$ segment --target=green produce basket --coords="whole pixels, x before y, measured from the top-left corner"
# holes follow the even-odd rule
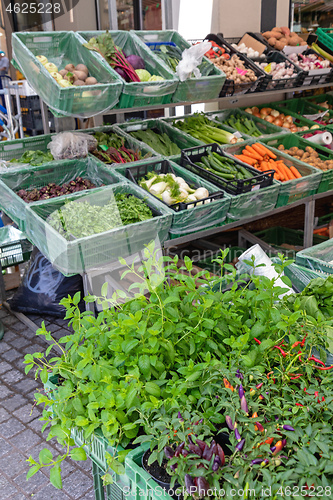
[[[174,126],[175,123],[179,121],[183,121],[192,115],[183,115],[181,116],[163,118],[159,119],[163,122],[167,123],[171,126],[177,130],[187,138],[196,141],[196,145],[202,145],[206,143],[181,130]],[[222,130],[233,133],[234,131],[227,126],[209,116],[207,116],[212,123],[212,125],[216,126]],[[245,135],[243,140],[243,137],[238,134],[235,136],[241,141],[245,140]],[[220,147],[224,147],[228,144],[219,144]]]
[[[170,230],[170,240],[205,229],[223,225],[230,205],[230,197],[213,184],[188,171],[175,163],[167,160],[158,160],[152,159],[138,163],[134,166],[129,166],[116,167],[116,171],[136,183],[147,175],[148,172],[165,173],[172,173],[183,178],[189,185],[196,188],[203,187],[207,189],[210,195],[205,204],[194,206],[193,202],[187,209],[186,204],[181,204],[175,205],[171,208],[162,202],[168,209],[172,211],[172,222]],[[147,193],[143,188],[139,188],[142,192]]]
[[[224,72],[215,66],[208,58],[204,57],[202,63],[198,68],[203,75],[197,78],[192,77],[183,82],[180,81],[172,99],[174,103],[180,102],[201,101],[218,98],[226,79]],[[178,32],[173,30],[149,31],[144,31],[135,31],[131,32],[141,39],[144,43],[155,44],[159,44],[164,42],[169,43],[174,43],[182,52],[192,46]],[[151,45],[150,48],[158,58],[158,46]],[[159,58],[164,65],[167,64],[160,58]],[[209,77],[205,75],[209,72]],[[170,72],[172,70],[167,66]],[[174,74],[178,80],[176,73]]]
[[[233,133],[237,130],[224,122],[233,116],[240,116],[246,118],[255,124],[255,126],[260,130],[261,134],[258,138],[265,137],[274,134],[286,134],[287,130],[272,124],[266,121],[256,117],[250,115],[244,111],[238,108],[226,110],[210,112],[206,113],[206,117],[212,118],[216,121],[221,122],[226,129]],[[242,137],[246,139],[252,136],[244,132],[240,132]]]
[[[331,28],[317,28],[316,33],[319,42],[323,45],[329,49],[329,51],[333,52],[333,29]]]
[[[319,155],[322,160],[333,160],[333,152],[329,149],[306,140],[300,137],[296,134],[288,134],[284,136],[274,137],[262,139],[265,144],[275,148],[278,148],[279,145],[283,145],[287,149],[294,147],[304,150],[308,147],[312,147]],[[318,188],[317,193],[322,193],[333,189],[333,168],[330,170],[324,171],[317,169],[322,172],[322,177]],[[293,157],[290,155],[291,159]]]
[[[333,213],[331,213],[324,216],[322,216],[318,218],[318,222],[317,226],[319,227],[325,225],[325,224],[329,224],[332,219],[333,221]]]
[[[280,188],[276,206],[276,208],[284,206],[312,195],[317,192],[322,176],[322,172],[315,168],[289,156],[273,148],[273,152],[277,155],[277,159],[282,159],[286,166],[290,166],[294,165],[302,176],[302,178],[287,181],[283,182],[279,181],[273,181],[279,184]],[[226,154],[231,156],[241,154],[242,149],[247,145],[251,145],[259,141],[251,139],[242,144],[230,145],[226,148],[224,150]]]
[[[278,107],[279,102],[274,102],[272,103],[267,103],[258,105],[259,110],[263,108],[270,108],[278,110],[281,113],[287,114],[293,117],[293,121],[295,125],[299,127],[303,127],[307,126],[309,129],[313,126],[315,125],[312,121],[300,116],[293,112],[288,110],[288,113],[286,113],[286,110],[282,110],[282,109]],[[247,109],[248,106],[240,108],[243,110]],[[282,127],[278,127],[282,129],[284,128]],[[288,129],[287,132],[289,131]]]
[[[1,268],[4,269],[8,267],[20,264],[29,260],[31,253],[33,248],[30,242],[26,239],[25,234],[20,231],[11,225],[8,225],[0,228],[0,256]]]
[[[117,126],[126,136],[136,141],[148,150],[151,151],[154,156],[161,155],[166,157],[172,160],[180,157],[181,152],[174,155],[168,156],[162,155],[162,153],[156,150],[151,146],[131,136],[131,133],[140,130],[144,130],[151,129],[155,132],[161,134],[167,134],[171,141],[177,145],[181,150],[198,145],[198,141],[191,136],[186,135],[176,128],[169,125],[169,124],[158,119],[149,119],[151,120],[138,121],[134,123],[125,123]]]
[[[13,33],[12,38],[13,56],[21,71],[25,76],[31,86],[35,91],[52,110],[63,115],[71,116],[90,117],[107,111],[115,106],[118,102],[123,86],[123,82],[119,75],[106,64],[102,64],[97,54],[84,48],[73,31],[60,31],[58,32],[25,32]],[[83,63],[87,66],[90,75],[95,77],[101,83],[91,86],[76,86],[64,88],[59,85],[35,56],[44,55],[61,70],[69,63],[76,64]]]
[[[290,100],[282,101],[276,103],[276,107],[284,113],[292,113],[295,115],[299,115],[313,122],[316,120],[321,113],[326,112],[326,116],[328,115],[331,120],[333,117],[333,112],[324,108],[321,108],[320,105],[314,104],[305,99],[294,99]]]
[[[98,161],[92,157],[82,158],[82,159],[54,161],[49,166],[25,167],[18,168],[13,171],[5,172],[0,174],[0,207],[11,219],[17,223],[20,230],[25,231],[26,211],[28,204],[16,194],[20,189],[24,189],[28,190],[36,188],[40,189],[52,182],[61,185],[75,179],[76,177],[80,176],[91,181],[97,186],[113,184],[120,182],[121,178],[116,172],[108,170]],[[74,197],[83,191],[73,194]],[[61,196],[62,199],[68,196]]]
[[[131,451],[126,457],[125,464],[126,475],[130,482],[130,489],[126,491],[126,499],[131,500],[139,500],[143,498],[146,500],[171,500],[176,497],[170,496],[152,477],[149,473],[144,470],[141,464],[142,456],[149,447],[149,443],[145,443]],[[106,500],[114,500],[110,497]],[[180,492],[181,494],[181,488],[179,488]]]
[[[322,107],[323,103],[327,102],[332,108],[333,110],[333,94],[327,93],[328,94],[323,94],[315,95],[308,97],[304,97],[303,99],[308,101],[321,107]]]
[[[124,138],[125,141],[124,144],[126,148],[131,149],[136,152],[141,152],[141,156],[140,160],[148,158],[152,156],[156,157],[160,156],[145,144],[131,136],[123,132],[123,130],[116,126],[104,125],[106,126],[97,127],[89,129],[85,129],[81,131],[93,135],[97,132],[112,133],[112,132]],[[104,162],[102,159],[98,159],[95,155],[92,154],[97,160],[102,162],[106,168],[115,167],[118,163],[109,164]],[[130,163],[136,163],[135,162]]]
[[[163,77],[165,81],[149,82],[133,82],[127,83],[121,78],[123,85],[122,91],[117,108],[145,107],[153,105],[166,104],[170,103],[174,93],[178,85],[178,81],[170,70],[163,64],[161,64],[160,59],[155,56],[140,39],[127,31],[109,31],[116,45],[122,48],[127,56],[131,54],[139,55],[145,61],[145,68],[151,75],[155,75]],[[105,33],[105,31],[85,31],[76,33],[77,39],[81,45],[91,39]],[[105,67],[111,68],[101,55],[97,54],[99,59]],[[90,51],[84,48],[85,52]]]
[[[274,209],[276,206],[279,194],[280,185],[274,180],[273,185],[265,188],[237,195],[231,195],[231,201],[227,216],[226,223],[232,223],[245,218],[259,215]]]
[[[47,146],[51,140],[52,136],[50,133],[46,135],[41,135],[22,139],[18,139],[10,141],[0,141],[0,160],[9,161],[14,158],[18,158],[22,156],[26,151],[34,151],[39,150],[45,152],[49,151],[48,150]],[[13,168],[16,164],[11,165],[7,168]]]
[[[295,253],[303,248],[304,236],[304,230],[297,230],[285,227],[281,227],[277,226],[254,233],[254,235],[270,245],[277,249],[284,254],[289,258],[295,258]],[[318,244],[322,242],[327,240],[328,238],[318,235],[314,235],[313,240],[314,244]],[[283,247],[284,243],[291,246],[298,247],[294,249]]]
[[[212,260],[221,257],[221,252],[219,251],[212,256],[208,258],[198,260],[194,262],[194,264],[215,274],[219,276],[221,273],[221,266],[216,262],[212,262]],[[235,246],[229,248],[229,252],[224,262],[230,264],[236,258],[238,258],[247,249]]]
[[[333,274],[333,239],[329,239],[329,240],[301,251],[296,254],[296,264],[306,267],[308,269],[320,271],[322,273]]]
[[[317,271],[311,270],[293,263],[284,268],[284,274],[291,280],[293,288],[298,293],[303,291],[305,287],[309,284],[311,280],[318,278],[322,278],[324,279],[328,277],[328,274],[321,273]],[[281,260],[275,256],[272,260],[275,263],[280,264]],[[320,358],[320,355],[316,357]],[[329,354],[327,350],[327,354]]]
[[[172,212],[148,193],[134,185],[127,183],[120,183],[113,186],[107,186],[89,191],[66,197],[68,199],[56,198],[46,201],[41,201],[27,206],[26,223],[26,232],[31,240],[57,269],[65,275],[80,274],[90,269],[118,261],[119,257],[127,258],[143,250],[147,244],[153,240],[162,245],[168,234],[172,219]],[[114,228],[108,231],[94,234],[90,236],[69,240],[65,239],[61,234],[48,224],[47,219],[50,214],[62,208],[67,201],[86,202],[95,205],[104,206],[112,200],[115,194],[127,194],[143,200],[151,209],[153,213],[153,218],[140,222]],[[86,220],[81,222],[90,225],[89,215]]]

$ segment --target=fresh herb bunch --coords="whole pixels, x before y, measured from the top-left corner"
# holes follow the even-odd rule
[[[144,264],[138,268],[136,261],[130,266],[121,258],[125,270],[123,277],[130,273],[137,276],[138,282],[130,286],[137,292],[133,300],[120,304],[125,292],[115,293],[111,299],[107,299],[107,283],[102,288],[102,297],[87,296],[85,302],[97,301],[104,309],[96,317],[90,312],[81,313],[79,308],[80,294],[61,300],[74,333],[55,341],[43,323],[37,334],[58,345],[62,355],[48,359],[51,347],[44,353],[27,354],[25,358],[27,374],[34,366],[44,385],[51,375],[58,377],[59,390],[52,396],[36,394],[37,404],[45,404],[43,414],[44,428],[50,423],[50,437],[56,436],[65,449],[64,454],[55,460],[30,461],[33,467],[31,475],[41,468],[50,465],[58,471],[63,458],[70,453],[71,431],[76,427],[82,430],[86,442],[98,428],[116,451],[116,455],[107,457],[111,470],[122,474],[123,468],[117,457],[119,444],[125,448],[142,432],[146,441],[153,436],[161,454],[164,447],[174,443],[165,433],[152,433],[156,415],[170,415],[175,407],[183,414],[186,410],[212,432],[223,431],[226,414],[239,423],[239,430],[245,443],[241,452],[248,455],[245,461],[239,453],[232,464],[239,466],[254,459],[253,443],[261,439],[257,434],[244,409],[245,405],[230,388],[240,384],[236,368],[241,370],[248,412],[258,412],[258,423],[264,425],[265,415],[271,423],[267,423],[267,435],[276,437],[271,426],[276,424],[273,414],[282,415],[281,422],[301,429],[295,431],[300,452],[310,444],[312,453],[317,453],[321,440],[319,430],[331,432],[332,372],[319,369],[317,363],[310,359],[313,347],[326,346],[323,324],[306,315],[305,311],[292,311],[278,298],[285,289],[275,286],[275,280],[253,275],[235,280],[235,268],[223,262],[229,250],[224,251],[217,261],[221,266],[221,278],[211,277],[206,270],[194,275],[191,260],[185,257],[185,266],[177,269],[178,258],[163,258],[151,243],[146,250]],[[227,472],[223,477],[232,484],[246,484],[247,470],[236,478]],[[313,415],[313,431],[301,432],[309,422],[308,407]],[[315,391],[325,399],[322,412],[318,410]],[[314,470],[308,463],[301,468],[305,478]],[[264,471],[259,479],[270,486],[271,481]],[[288,260],[275,267],[280,276]],[[321,474],[323,462],[318,459],[315,466]],[[325,461],[330,452],[330,447],[323,450]],[[289,422],[291,413],[298,420]],[[235,281],[223,294],[224,287]],[[225,377],[228,382],[228,388],[222,383]],[[263,448],[263,452],[269,453],[269,447]],[[323,474],[322,485],[327,480]],[[231,437],[231,444],[237,446]]]
[[[55,160],[50,152],[45,152],[38,150],[34,151],[30,150],[29,151],[25,151],[21,157],[19,158],[15,158],[11,159],[9,163],[29,164],[33,166],[38,166],[43,164]]]
[[[140,82],[140,78],[139,78],[131,64],[127,61],[122,49],[115,45],[114,41],[110,33],[107,31],[95,38],[91,38],[88,42],[82,45],[88,49],[95,51],[102,55],[112,68],[118,69],[123,71],[128,79],[133,82]]]
[[[47,223],[57,230],[63,237],[69,240],[75,238],[81,238],[95,234],[104,232],[119,227],[149,219],[153,217],[151,210],[144,201],[134,196],[128,196],[124,194],[117,194],[106,204],[101,206],[97,205],[93,205],[87,201],[71,201],[65,202],[61,208],[51,213],[47,219]]]

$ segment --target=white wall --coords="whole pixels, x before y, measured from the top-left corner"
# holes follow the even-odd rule
[[[55,18],[55,31],[70,30],[78,31],[93,30],[97,29],[96,13],[95,6],[95,2],[90,0],[80,0],[76,6],[69,12],[68,12],[62,16]]]

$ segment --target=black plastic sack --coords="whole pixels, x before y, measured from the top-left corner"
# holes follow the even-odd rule
[[[37,248],[34,248],[28,267],[25,273],[21,284],[12,299],[8,301],[12,310],[24,313],[28,313],[61,317],[63,318],[65,314],[65,308],[58,303],[68,295],[72,296],[79,291],[81,292],[81,299],[84,295],[82,278],[80,274],[69,277],[65,277],[57,270],[53,268],[51,264]],[[82,302],[80,309],[84,311],[84,303]]]

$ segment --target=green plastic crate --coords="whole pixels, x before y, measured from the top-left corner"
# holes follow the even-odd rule
[[[290,166],[294,165],[298,170],[302,176],[302,178],[286,181],[285,182],[275,181],[274,182],[279,184],[280,188],[276,205],[276,208],[284,206],[314,194],[317,192],[322,176],[322,172],[315,168],[289,156],[273,148],[273,152],[277,155],[277,159],[282,159],[286,166]],[[224,149],[225,153],[231,156],[241,154],[242,149],[248,144],[249,145],[259,142],[252,139],[242,144],[230,145]]]
[[[0,228],[0,256],[1,268],[4,269],[8,267],[20,264],[29,260],[31,253],[33,248],[30,242],[28,241],[23,233],[11,225],[8,225]]]
[[[231,116],[236,115],[240,115],[252,121],[262,134],[257,139],[264,137],[274,134],[286,134],[287,130],[267,122],[267,121],[261,119],[250,115],[244,111],[238,108],[226,110],[210,112],[206,113],[207,117],[212,118],[217,121],[221,122],[225,128],[234,133],[237,130],[224,123]],[[252,136],[242,132],[241,136],[247,139]]]
[[[328,48],[329,50],[333,52],[333,29],[331,28],[317,28],[316,33],[319,42]]]
[[[51,134],[41,135],[22,139],[18,139],[11,141],[0,141],[0,160],[10,161],[11,159],[20,157],[27,151],[32,150],[34,151],[39,150],[45,152],[49,151],[48,150],[47,146],[51,140],[52,136]]]
[[[25,32],[13,33],[12,37],[13,57],[31,86],[35,91],[51,109],[63,115],[87,117],[96,115],[114,107],[118,102],[123,86],[123,81],[115,71],[106,64],[102,64],[97,54],[83,47],[73,31],[59,31],[57,32]],[[69,63],[77,64],[83,63],[87,66],[90,75],[95,77],[100,84],[92,86],[75,86],[68,88],[61,88],[44,67],[37,59],[36,55],[44,55],[61,70]]]
[[[237,195],[230,195],[231,201],[227,216],[226,223],[233,223],[244,218],[256,216],[274,209],[276,206],[279,194],[280,187],[276,181],[274,181],[272,186],[249,192]]]
[[[333,112],[320,107],[320,105],[314,104],[305,99],[294,99],[290,100],[282,101],[276,103],[277,109],[281,110],[284,114],[291,112],[295,115],[299,115],[304,117],[313,115],[317,115],[323,112],[327,112],[326,114],[331,118],[333,118]],[[314,122],[315,125],[314,119],[308,117],[307,119]]]
[[[56,268],[65,275],[80,274],[88,270],[114,262],[118,262],[120,256],[124,258],[134,255],[143,250],[150,241],[157,240],[161,246],[168,235],[172,219],[172,213],[170,209],[143,190],[130,183],[119,183],[112,186],[106,186],[74,195],[63,198],[55,198],[48,201],[37,202],[27,207],[26,212],[26,231],[30,240],[34,243],[52,264]],[[127,194],[143,200],[152,210],[154,217],[141,222],[118,227],[108,231],[69,241],[46,222],[47,217],[53,212],[61,208],[66,201],[75,201],[79,203],[86,201],[93,205],[103,206],[111,201],[115,194]],[[89,216],[85,222],[89,226]]]
[[[21,189],[29,189],[40,188],[45,186],[52,182],[59,184],[67,183],[79,176],[89,179],[98,186],[104,185],[114,184],[121,181],[120,176],[115,172],[105,168],[99,161],[92,157],[82,158],[82,159],[54,161],[46,166],[44,165],[36,167],[21,167],[9,172],[0,173],[0,207],[11,219],[17,223],[20,230],[25,231],[26,211],[28,204],[15,193]],[[83,191],[73,194],[74,197]],[[67,198],[67,195],[58,198]],[[34,202],[29,205],[32,205],[40,202]]]
[[[117,126],[126,136],[136,141],[155,155],[161,155],[161,153],[157,152],[150,146],[143,142],[136,139],[131,136],[131,132],[139,130],[153,129],[156,133],[165,133],[169,136],[170,140],[176,144],[181,150],[198,145],[198,141],[192,137],[184,134],[176,128],[169,125],[169,124],[158,119],[149,119],[151,120],[138,121],[134,123],[125,123]],[[179,157],[181,153],[167,157],[170,159],[175,159]]]
[[[132,54],[139,55],[145,62],[145,66],[151,75],[156,75],[161,76],[166,80],[157,82],[135,82],[127,83],[121,78],[123,85],[122,91],[117,108],[144,107],[153,105],[166,104],[170,103],[174,93],[178,85],[178,81],[170,70],[166,66],[161,64],[160,60],[155,56],[139,38],[126,31],[109,31],[116,45],[122,48],[126,55]],[[106,31],[84,31],[76,33],[77,39],[80,44],[86,43],[90,38],[99,36]],[[109,67],[108,63],[103,59],[101,55],[97,54],[103,64]]]
[[[333,239],[329,239],[329,240],[301,251],[296,254],[296,264],[306,267],[308,269],[320,271],[322,273],[333,274]]]
[[[201,71],[209,69],[211,74],[210,76],[201,76],[197,78],[192,77],[183,82],[179,82],[178,86],[171,101],[175,103],[179,102],[202,101],[217,98],[219,95],[226,79],[224,72],[215,66],[208,58],[204,57],[203,62],[199,67]],[[173,42],[182,52],[192,46],[176,31],[172,30],[150,31],[132,31],[137,36],[145,43]],[[154,51],[154,53],[158,58],[158,52]],[[167,64],[159,58],[164,65]],[[171,72],[172,70],[167,66]]]
[[[223,225],[230,205],[230,196],[222,191],[212,183],[211,183],[171,161],[153,159],[155,160],[147,160],[132,166],[130,165],[126,166],[116,167],[116,170],[125,177],[129,173],[125,171],[128,170],[136,182],[145,176],[149,172],[163,173],[163,170],[170,171],[169,166],[173,169],[176,175],[182,177],[191,186],[196,188],[203,187],[207,189],[210,195],[216,195],[221,197],[203,205],[195,206],[191,208],[177,211],[170,209],[167,205],[163,203],[172,213],[172,222],[170,230],[170,240],[205,229]],[[142,188],[138,188],[145,193],[148,193]]]
[[[277,136],[261,139],[265,144],[277,149],[279,145],[283,145],[287,149],[294,147],[304,150],[309,146],[319,153],[319,157],[323,160],[333,160],[333,151],[329,150],[329,149],[319,145],[317,145],[295,134],[288,134],[284,136],[275,137]],[[316,169],[322,172],[322,177],[318,188],[317,193],[322,193],[333,189],[333,169],[327,171],[323,171],[319,169]],[[291,159],[293,157],[290,155]]]
[[[281,113],[288,114],[294,118],[294,122],[297,126],[301,127],[305,127],[306,126],[310,128],[315,124],[312,121],[300,116],[293,112],[288,110],[288,113],[284,112],[286,111],[278,107],[279,102],[274,102],[272,103],[267,103],[258,105],[256,106],[260,109],[259,110],[263,108],[270,108],[278,110]],[[240,108],[244,111],[248,106]],[[282,128],[284,127],[280,127],[278,128]]]
[[[324,107],[321,105],[325,102],[328,102],[328,104],[332,105],[333,108],[333,95],[329,93],[326,94],[320,94],[307,97],[304,97],[303,99],[308,101],[321,107]]]
[[[130,486],[129,490],[126,490],[126,499],[131,500],[139,500],[143,498],[146,500],[172,500],[172,497],[160,486],[154,480],[150,474],[143,469],[141,464],[142,456],[149,447],[149,443],[145,443],[131,451],[126,457],[125,464],[126,475],[130,482]],[[111,497],[106,500],[113,500]]]
[[[212,256],[208,258],[199,260],[194,262],[194,264],[213,273],[217,275],[221,275],[221,266],[217,263],[211,261],[221,256],[221,252],[219,251]],[[235,246],[229,248],[229,252],[224,262],[229,264],[236,258],[238,258],[247,249]]]

